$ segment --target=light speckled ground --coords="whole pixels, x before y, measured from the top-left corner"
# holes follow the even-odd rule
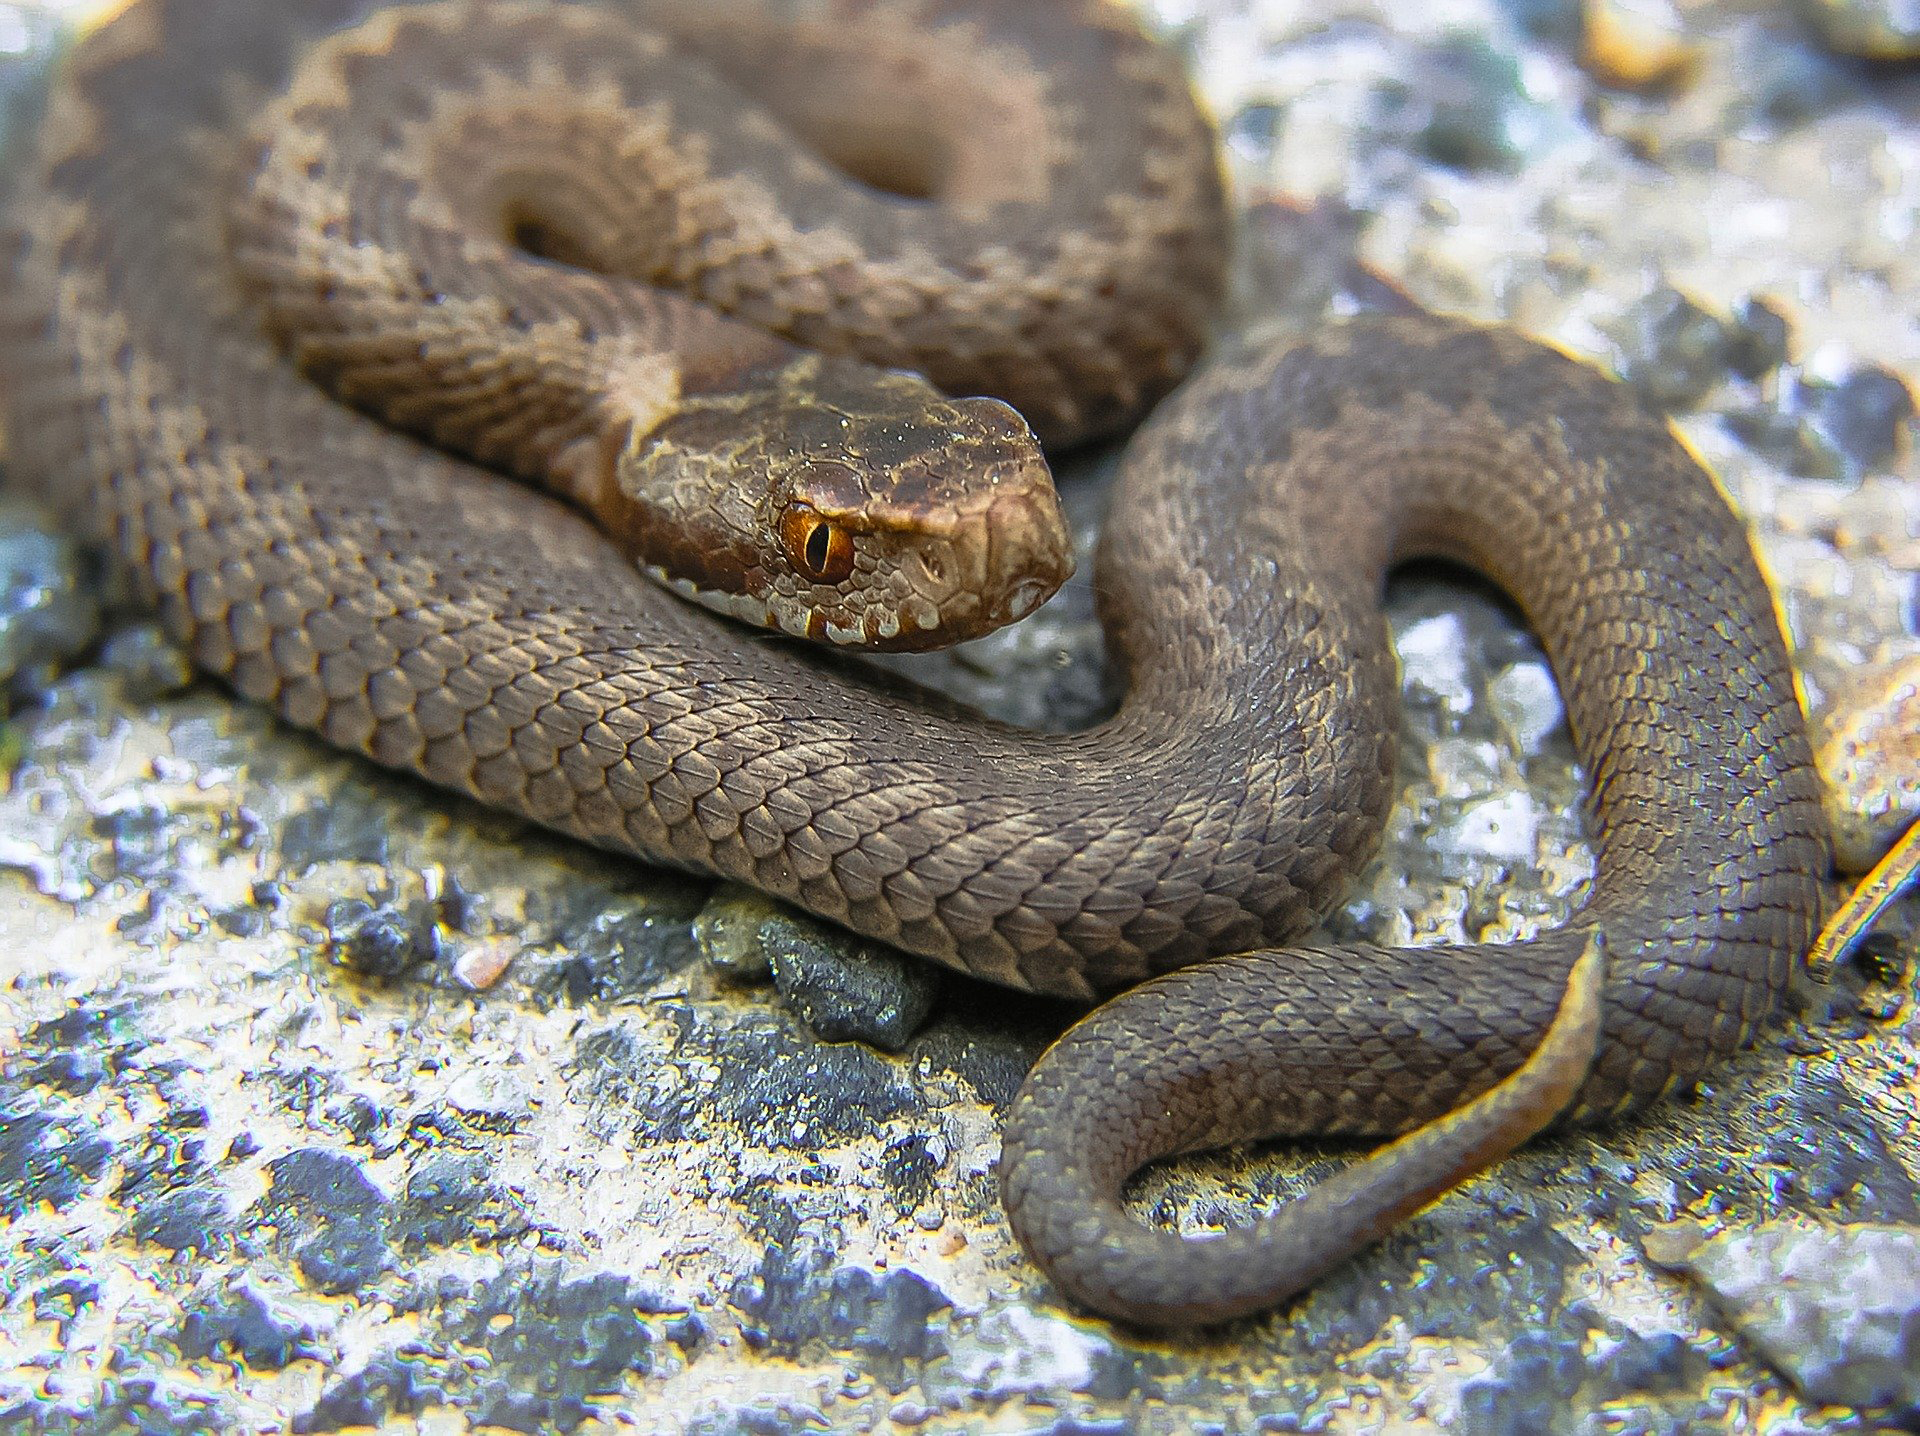
[[[1435,1421],[1466,1432],[1867,1429],[1866,1418],[1803,1398],[1671,1264],[1676,1222],[1739,1234],[1778,1220],[1920,1225],[1914,911],[1897,910],[1861,963],[1702,1091],[1632,1125],[1541,1143],[1450,1197],[1287,1311],[1191,1341],[1149,1341],[1064,1311],[1006,1235],[991,1178],[1000,1108],[1065,1011],[943,978],[930,1022],[898,1055],[815,1039],[794,1016],[820,935],[775,923],[783,987],[736,986],[713,965],[762,921],[738,896],[619,864],[334,754],[184,675],[152,633],[120,617],[41,644],[83,658],[64,678],[0,640],[18,699],[0,739],[15,776],[0,803],[0,1391],[0,1427],[56,1431],[620,1426],[646,1430],[1389,1431]],[[1824,732],[1885,732],[1920,668],[1920,460],[1895,393],[1920,375],[1920,75],[1831,59],[1787,8],[1754,0],[1682,6],[1686,80],[1659,96],[1605,90],[1577,63],[1564,9],[1553,4],[1164,1],[1154,12],[1189,50],[1226,127],[1247,217],[1237,325],[1294,324],[1393,296],[1350,271],[1355,257],[1426,305],[1515,322],[1615,366],[1663,401],[1756,523]],[[1406,695],[1402,798],[1384,853],[1331,926],[1395,941],[1522,933],[1569,910],[1592,868],[1576,809],[1581,784],[1539,652],[1487,594],[1415,574],[1391,598]],[[1103,696],[1085,584],[1012,633],[910,670],[1022,721],[1083,722]],[[1186,1225],[1239,1219],[1282,1197],[1332,1154],[1237,1154],[1150,1174],[1143,1208]],[[1916,793],[1915,758],[1876,738],[1835,800],[1863,855]],[[43,577],[75,570],[22,511],[0,510],[0,560]],[[1067,495],[1083,537],[1099,518],[1101,465],[1088,464]],[[925,997],[913,978],[866,977],[885,1002]],[[14,47],[16,6],[0,5],[0,53]]]

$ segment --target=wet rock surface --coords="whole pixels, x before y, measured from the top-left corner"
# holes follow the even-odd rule
[[[1000,1112],[1069,1009],[900,964],[751,897],[608,858],[339,755],[191,676],[152,623],[102,604],[90,560],[26,507],[0,507],[0,647],[7,678],[0,862],[0,1427],[52,1432],[401,1429],[1058,1431],[1851,1431],[1913,1420],[1911,1389],[1845,1384],[1911,1336],[1900,1288],[1832,1279],[1809,1307],[1780,1299],[1794,1261],[1840,1273],[1853,1260],[1894,1275],[1920,1221],[1914,903],[1900,904],[1846,966],[1709,1083],[1634,1122],[1543,1140],[1423,1213],[1286,1310],[1196,1337],[1154,1339],[1065,1310],[1007,1235],[993,1178]],[[1912,215],[1920,189],[1920,80],[1835,54],[1810,5],[1611,7],[1595,49],[1592,6],[1464,0],[1436,7],[1178,0],[1153,11],[1189,51],[1223,123],[1246,214],[1232,327],[1258,333],[1413,303],[1511,321],[1619,368],[1678,422],[1750,517],[1797,645],[1837,816],[1883,844],[1919,785],[1906,721],[1920,649],[1920,491],[1911,403],[1920,357]],[[1523,936],[1577,907],[1594,869],[1563,712],[1540,649],[1495,594],[1443,569],[1410,569],[1390,586],[1389,621],[1404,665],[1399,799],[1383,849],[1326,928],[1391,943]],[[1070,729],[1110,708],[1089,559],[1114,459],[1090,455],[1063,478],[1082,568],[1034,619],[956,654],[888,664],[1011,721]],[[1149,1170],[1132,1193],[1144,1215],[1190,1229],[1253,1219],[1347,1157],[1342,1147],[1218,1154]],[[1683,1272],[1652,1259],[1676,1223],[1711,1239]],[[0,3],[24,34],[49,30],[44,11]],[[0,66],[0,93],[22,91],[28,66]],[[1819,1338],[1778,1343],[1767,1319]]]

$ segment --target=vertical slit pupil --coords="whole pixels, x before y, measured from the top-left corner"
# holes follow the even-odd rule
[[[825,523],[818,523],[813,527],[806,540],[804,552],[808,568],[816,574],[823,573],[827,568],[832,537],[831,526]]]

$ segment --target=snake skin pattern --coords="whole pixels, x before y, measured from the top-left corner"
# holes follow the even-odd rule
[[[368,0],[141,0],[81,45],[56,85],[39,155],[11,196],[0,346],[13,470],[110,545],[203,669],[333,742],[608,848],[749,883],[840,924],[998,983],[1086,1001],[1169,972],[1099,1010],[1043,1058],[1010,1116],[1001,1171],[1015,1232],[1069,1293],[1114,1316],[1167,1324],[1214,1320],[1281,1300],[1399,1217],[1557,1118],[1608,1115],[1655,1098],[1751,1037],[1812,934],[1827,843],[1787,654],[1743,530],[1711,480],[1622,388],[1518,336],[1434,319],[1352,324],[1288,350],[1223,355],[1152,417],[1129,449],[1097,561],[1104,623],[1130,685],[1117,716],[1093,732],[1041,736],[921,707],[801,645],[756,641],[649,582],[574,510],[328,398],[290,363],[230,242],[229,206],[263,167],[258,127],[303,49],[367,15]],[[717,102],[672,91],[622,143],[703,203],[664,211],[692,257],[603,214],[642,254],[595,240],[600,167],[588,165],[565,223],[516,212],[509,238],[669,285],[568,277],[557,292],[508,267],[506,305],[590,292],[583,338],[627,330],[651,359],[722,387],[754,345],[708,303],[785,338],[1019,402],[1042,436],[1071,437],[1124,422],[1193,359],[1223,258],[1217,159],[1174,61],[1099,0],[783,0],[614,5],[677,35],[689,76],[722,84]],[[1545,640],[1588,774],[1601,863],[1589,905],[1567,929],[1504,947],[1289,949],[1374,848],[1389,799],[1395,678],[1379,602],[1384,570],[1419,553],[1471,562],[1511,592]],[[1166,1153],[1267,1135],[1413,1133],[1255,1229],[1200,1242],[1143,1227],[1118,1198],[1129,1172]],[[535,59],[534,31],[572,32],[576,8],[475,4],[445,52],[369,131],[398,150],[419,142],[434,88],[528,106],[566,80],[566,59]],[[437,7],[375,20],[349,48],[371,58],[462,13]],[[897,286],[872,304],[848,289],[868,252]],[[787,132],[893,197],[796,158]],[[738,144],[682,136],[680,115],[710,115]],[[472,278],[454,245],[423,289]],[[354,402],[393,407],[362,374]]]

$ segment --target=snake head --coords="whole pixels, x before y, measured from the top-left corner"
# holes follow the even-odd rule
[[[793,361],[739,393],[685,399],[678,414],[630,446],[615,477],[624,500],[644,510],[643,521],[624,525],[641,568],[683,594],[722,612],[802,637],[893,651],[937,648],[986,634],[1036,610],[1073,571],[1071,544],[1047,463],[1031,430],[1013,409],[996,399],[947,399],[917,376],[811,355]]]

